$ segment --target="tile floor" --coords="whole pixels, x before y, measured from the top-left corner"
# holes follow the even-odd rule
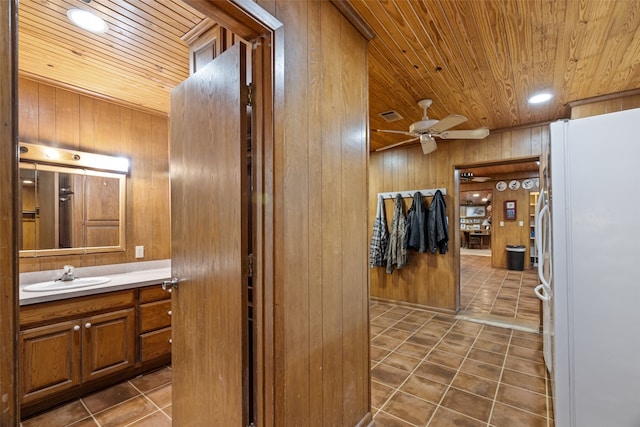
[[[111,427],[121,426],[142,427],[171,427],[171,408],[172,372],[170,366],[119,384],[88,396],[74,401],[22,422],[21,427],[61,427],[65,426],[82,427],[96,426]]]
[[[522,271],[512,271],[505,269],[491,267],[491,257],[466,255],[460,257],[461,293],[461,309],[467,314],[472,313],[500,317],[517,321],[517,323],[535,328],[540,322],[540,300],[534,295],[534,288],[538,285],[537,270],[533,269]]]
[[[372,409],[376,426],[484,427],[554,427],[549,394],[549,382],[543,362],[541,338],[539,334],[480,324],[453,316],[400,306],[385,302],[372,301],[370,308],[371,327]],[[171,426],[171,367],[159,370],[101,391],[22,422],[23,427],[147,426],[152,427]],[[476,310],[481,313],[539,322],[539,303],[528,295],[535,285],[534,271],[517,272],[491,268],[490,257],[461,256],[462,300],[467,311]]]
[[[541,338],[539,334],[486,325],[458,319],[454,316],[440,314],[374,301],[370,311],[371,323],[372,409],[377,426],[418,426],[441,427],[463,426],[524,427],[550,427],[554,426],[550,400],[548,395],[550,386],[543,360]]]

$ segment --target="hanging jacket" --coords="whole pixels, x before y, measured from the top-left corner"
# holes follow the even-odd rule
[[[382,267],[386,266],[386,261],[385,257],[388,244],[389,236],[384,207],[384,203],[383,199],[380,195],[378,198],[378,204],[375,218],[373,228],[372,238],[370,246],[370,268],[378,267]]]
[[[403,248],[404,236],[406,229],[406,218],[404,212],[403,203],[401,195],[397,193],[395,200],[394,216],[393,216],[391,228],[391,232],[389,236],[389,244],[387,249],[386,258],[387,262],[386,267],[386,272],[390,274],[393,272],[394,268],[402,268],[407,262],[407,251]]]
[[[421,252],[427,252],[427,216],[428,208],[425,208],[423,200],[423,195],[419,192],[415,192],[413,198],[413,202],[408,212],[403,247],[406,249],[411,248]]]
[[[445,254],[448,249],[448,220],[446,212],[446,206],[443,195],[439,189],[435,194],[428,213],[428,235],[428,245],[430,253],[435,253],[439,250],[440,254]]]

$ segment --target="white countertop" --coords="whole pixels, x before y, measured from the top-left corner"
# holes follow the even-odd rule
[[[73,289],[58,289],[51,291],[42,291],[34,292],[24,291],[25,285],[53,280],[61,277],[62,269],[42,272],[26,273],[20,273],[19,298],[20,306],[82,296],[91,295],[157,284],[171,277],[171,271],[170,260],[161,260],[135,263],[119,264],[104,266],[75,268],[75,277],[94,277],[98,276],[111,278],[109,282],[103,284]]]

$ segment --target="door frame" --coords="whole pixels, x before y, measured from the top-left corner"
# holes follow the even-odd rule
[[[0,333],[0,395],[5,396],[0,405],[0,425],[18,426],[20,422],[17,375],[19,367],[18,348],[19,317],[18,284],[19,263],[16,226],[18,218],[18,121],[17,0],[7,0],[0,8],[0,50],[2,57],[10,59],[0,64],[0,124],[0,141],[12,141],[0,145],[0,198],[11,203],[0,203],[0,266],[3,273],[0,277],[0,321],[4,326]],[[254,83],[253,104],[253,129],[255,153],[255,179],[253,193],[262,195],[261,200],[274,200],[274,184],[272,174],[275,154],[274,141],[283,135],[283,127],[274,118],[282,116],[284,104],[284,33],[283,24],[252,0],[181,0],[247,41],[251,41],[253,46],[252,77]],[[274,426],[274,328],[273,303],[275,242],[273,233],[274,215],[274,203],[255,203],[256,231],[254,242],[256,264],[255,269],[254,313],[256,336],[255,356],[256,362],[256,420],[258,425]]]

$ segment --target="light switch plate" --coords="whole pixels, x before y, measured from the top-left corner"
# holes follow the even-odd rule
[[[524,226],[524,222],[523,221],[519,221],[519,226],[522,227]]]
[[[504,221],[500,221],[500,227],[504,227]]]
[[[144,258],[144,246],[136,246],[135,249],[135,257],[138,258]]]

